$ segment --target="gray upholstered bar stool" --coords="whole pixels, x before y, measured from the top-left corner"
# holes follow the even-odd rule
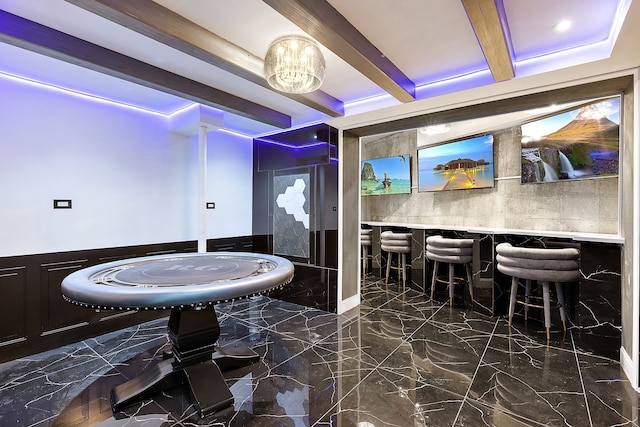
[[[550,310],[550,283],[555,282],[557,300],[564,331],[566,331],[566,315],[564,307],[564,297],[562,287],[562,282],[573,282],[578,280],[580,276],[579,265],[579,259],[580,251],[575,248],[537,248],[515,247],[508,243],[502,243],[496,246],[497,258],[497,269],[504,274],[512,277],[512,281],[510,293],[509,316],[509,325],[511,325],[514,313],[519,279],[525,279],[525,300],[521,302],[525,309],[525,319],[527,318],[529,306],[538,307],[540,306],[530,303],[531,281],[541,282],[543,287],[543,306],[547,339],[550,338],[551,317]]]
[[[467,282],[472,301],[473,299],[473,283],[471,269],[471,265],[473,258],[473,239],[455,238],[446,238],[439,235],[429,236],[426,240],[426,255],[428,259],[434,261],[433,272],[430,295],[432,301],[436,282],[438,279],[438,268],[440,263],[448,263],[448,269],[449,304],[452,305],[453,301],[455,280],[454,271],[456,264],[463,264],[465,268],[467,276]]]
[[[362,274],[364,278],[367,272],[368,261],[371,257],[369,250],[372,245],[372,229],[360,229],[360,240],[362,252],[361,254],[362,260]]]
[[[381,233],[381,250],[388,252],[385,283],[388,288],[388,282],[390,274],[390,270],[393,268],[398,270],[398,276],[399,280],[402,279],[403,289],[406,284],[406,270],[407,266],[406,259],[406,254],[411,252],[412,233],[402,233],[390,231],[385,231]],[[397,266],[392,266],[392,258],[393,254],[397,254]]]

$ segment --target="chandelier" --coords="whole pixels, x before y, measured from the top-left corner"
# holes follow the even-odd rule
[[[278,38],[269,46],[264,63],[265,77],[270,86],[277,90],[288,93],[306,93],[314,91],[320,87],[324,78],[325,70],[325,60],[317,44],[309,38],[296,35],[292,35]]]

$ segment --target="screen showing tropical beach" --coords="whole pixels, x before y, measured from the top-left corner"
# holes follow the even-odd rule
[[[522,133],[521,146],[522,154],[521,183],[536,183],[618,175],[619,165],[620,125],[620,96],[610,98],[587,103],[577,108],[527,123],[522,125]]]
[[[366,160],[361,161],[361,196],[411,193],[410,166],[410,154],[403,154],[389,157]]]
[[[418,188],[420,192],[466,189],[489,188],[494,186],[493,149],[493,134],[486,134],[424,148],[418,150]]]

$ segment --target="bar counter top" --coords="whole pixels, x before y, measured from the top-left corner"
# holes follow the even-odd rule
[[[514,235],[535,236],[559,238],[570,239],[576,241],[582,241],[603,243],[624,244],[625,240],[624,237],[618,234],[590,233],[524,229],[490,228],[427,224],[419,224],[369,221],[361,221],[362,224],[381,227],[403,227],[411,229],[465,231],[465,232],[492,235]]]

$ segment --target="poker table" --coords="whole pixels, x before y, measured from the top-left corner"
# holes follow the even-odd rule
[[[234,403],[221,371],[255,362],[259,356],[249,348],[227,348],[217,346],[220,330],[214,306],[218,303],[262,294],[291,282],[294,274],[293,263],[283,258],[266,254],[237,252],[212,252],[163,255],[127,259],[93,266],[72,273],[62,281],[62,294],[67,301],[81,306],[103,310],[171,310],[168,325],[168,333],[172,346],[171,354],[164,360],[148,368],[138,376],[114,388],[111,392],[112,410],[116,411],[169,388],[185,384],[189,389],[201,418]]]

